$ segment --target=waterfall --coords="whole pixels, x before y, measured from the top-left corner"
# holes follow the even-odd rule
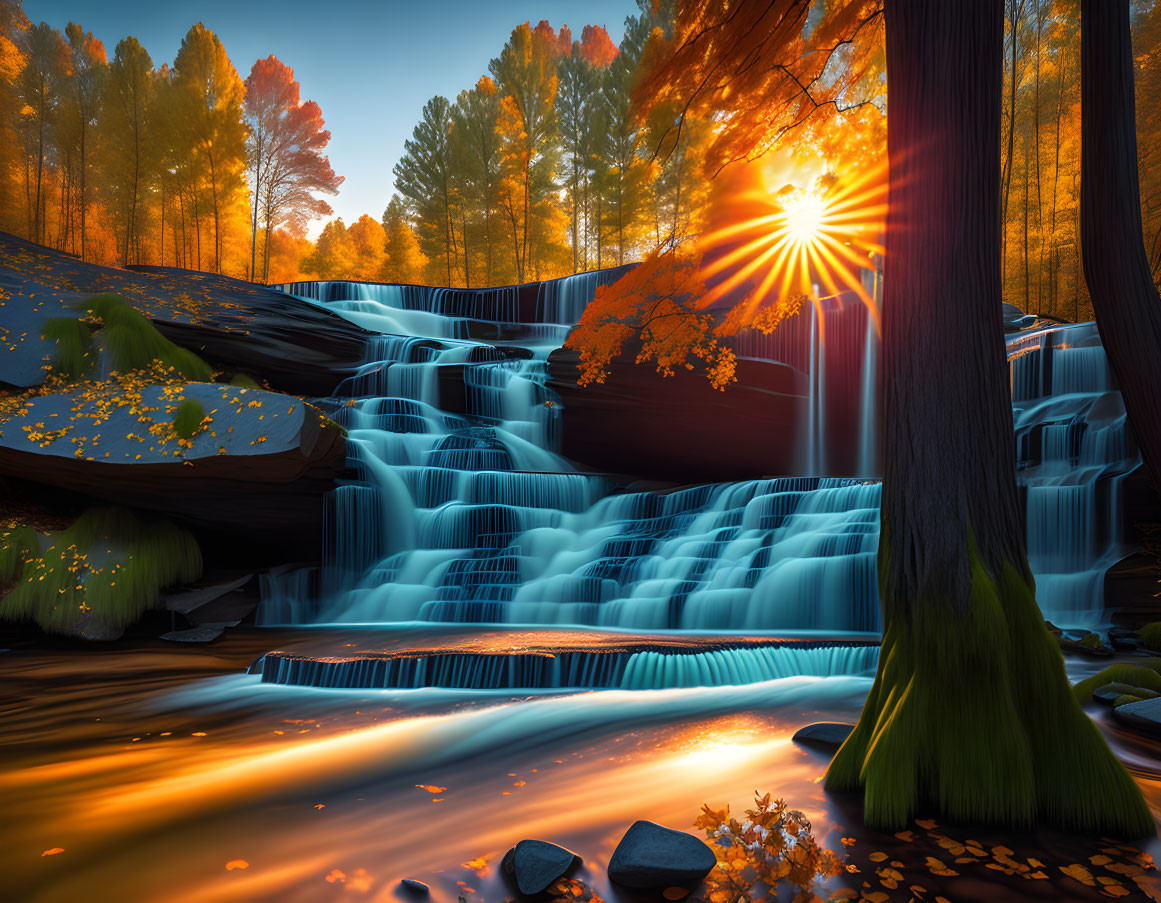
[[[877,631],[880,627],[875,566],[878,537],[877,430],[878,339],[868,309],[851,293],[822,300],[767,335],[745,331],[732,341],[739,356],[798,368],[810,393],[799,432],[803,475],[635,492],[616,477],[579,470],[558,454],[562,408],[547,381],[547,362],[600,286],[616,279],[617,271],[600,271],[529,286],[474,290],[336,282],[294,283],[283,288],[375,331],[363,366],[337,389],[334,418],[349,430],[349,464],[356,477],[329,496],[323,567],[309,578],[291,571],[265,579],[262,624],[414,622],[593,626],[639,631]],[[1077,623],[1101,608],[1103,573],[1123,552],[1119,523],[1121,483],[1139,459],[1092,324],[1021,332],[1009,340],[1018,477],[1026,507],[1028,551],[1047,616]],[[719,666],[712,657],[680,666],[702,671]],[[678,666],[667,665],[672,680],[682,680]],[[626,674],[644,674],[645,658]]]

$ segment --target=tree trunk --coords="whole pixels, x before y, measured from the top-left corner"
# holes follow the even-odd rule
[[[1133,64],[1128,0],[1082,0],[1082,115],[1081,240],[1084,272],[1100,335],[1123,397],[1129,420],[1154,487],[1161,492],[1161,383],[1156,376],[1161,353],[1161,304],[1145,253],[1141,219],[1137,159]]]
[[[827,770],[828,787],[865,790],[865,822],[876,828],[900,829],[922,811],[954,821],[1024,827],[1043,822],[1059,827],[1135,836],[1153,832],[1153,821],[1138,790],[1071,693],[1058,647],[1043,625],[1028,569],[1016,486],[1011,410],[1000,307],[1000,126],[1002,102],[1003,17],[999,0],[886,0],[886,49],[889,83],[888,153],[891,167],[882,316],[884,446],[879,581],[885,629],[878,671],[858,724]]]

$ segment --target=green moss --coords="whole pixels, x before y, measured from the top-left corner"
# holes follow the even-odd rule
[[[197,355],[169,341],[138,311],[118,296],[111,294],[101,294],[76,305],[101,323],[103,345],[111,369],[123,372],[141,370],[160,370],[169,375],[191,381],[207,382],[212,379],[213,369]]]
[[[25,562],[39,554],[40,543],[38,534],[31,527],[20,525],[0,532],[0,581],[6,582],[14,579],[21,574]]]
[[[833,760],[825,778],[830,789],[864,791],[866,824],[876,829],[898,830],[920,814],[932,814],[955,823],[981,823],[1020,829],[1040,824],[1086,833],[1138,837],[1153,833],[1153,820],[1139,790],[1070,691],[1059,646],[1045,628],[1026,569],[1007,564],[996,578],[981,563],[973,539],[968,539],[971,585],[966,611],[958,613],[943,599],[916,600],[910,619],[894,614],[889,604],[877,675],[858,723]]]
[[[205,416],[204,406],[195,398],[186,398],[180,404],[173,420],[173,427],[178,436],[187,440],[201,430]]]
[[[1129,694],[1125,694],[1116,698],[1113,702],[1113,709],[1123,705],[1134,702],[1144,701],[1144,697],[1137,696]]]
[[[1161,622],[1154,622],[1146,625],[1137,631],[1138,635],[1146,647],[1153,651],[1161,651]]]
[[[82,378],[92,370],[96,357],[92,352],[92,334],[88,327],[78,319],[66,317],[53,317],[43,323],[42,338],[56,342],[57,348],[51,359],[52,369],[69,381]]]
[[[1094,649],[1100,649],[1105,646],[1099,634],[1094,632],[1090,632],[1078,641],[1076,641],[1078,645]]]
[[[232,377],[228,383],[232,386],[250,389],[261,389],[262,387],[252,378],[247,374],[239,372]]]
[[[346,429],[325,415],[320,415],[320,424],[323,429],[331,429],[337,431],[345,438],[348,434]]]
[[[100,508],[88,510],[67,529],[54,534],[42,542],[43,550],[31,555],[25,548],[17,586],[0,601],[0,620],[33,620],[48,632],[75,633],[75,626],[90,617],[119,630],[137,620],[144,611],[157,605],[161,589],[174,583],[191,581],[200,576],[203,561],[196,541],[187,531],[163,519],[140,519],[133,512],[118,508]],[[16,545],[20,540],[5,540]]]
[[[1118,683],[1148,689],[1161,694],[1161,660],[1150,658],[1141,658],[1139,663],[1116,663],[1105,668],[1096,674],[1077,683],[1073,688],[1074,695],[1079,703],[1084,704],[1092,701],[1094,691],[1107,684]]]

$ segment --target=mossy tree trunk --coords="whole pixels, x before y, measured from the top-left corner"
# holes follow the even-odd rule
[[[1133,430],[1155,488],[1161,492],[1161,381],[1157,375],[1161,351],[1161,303],[1146,254],[1141,219],[1137,152],[1133,63],[1128,0],[1082,0],[1082,118],[1081,235],[1084,276],[1089,289],[1100,335],[1119,385]]]
[[[1000,308],[1000,160],[1003,18],[1001,0],[886,0],[886,31],[889,90],[888,148],[891,178],[884,277],[883,336],[884,475],[879,570],[885,629],[878,673],[856,728],[833,760],[826,779],[832,789],[864,789],[866,822],[873,827],[898,829],[918,814],[1015,827],[1044,823],[1072,829],[1135,836],[1152,831],[1152,820],[1138,790],[1071,694],[1059,650],[1042,623],[1026,558],[1014,470],[1013,432]]]

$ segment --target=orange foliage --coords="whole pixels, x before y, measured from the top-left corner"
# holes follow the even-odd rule
[[[606,68],[617,55],[618,50],[603,26],[587,25],[583,27],[580,43],[580,52],[585,59],[598,68]]]

